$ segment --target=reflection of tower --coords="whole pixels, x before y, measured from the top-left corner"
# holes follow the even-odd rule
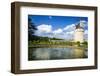
[[[74,36],[75,34],[74,39],[75,42],[80,42],[80,43],[84,42],[84,27],[83,29],[84,25],[84,23],[85,22],[81,21],[76,25]]]
[[[85,57],[85,53],[84,49],[80,49],[76,48],[74,49],[72,54],[74,55],[71,55],[75,58],[84,58]]]

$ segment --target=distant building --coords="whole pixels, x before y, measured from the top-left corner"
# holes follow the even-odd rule
[[[83,21],[80,21],[76,26],[74,36],[74,41],[76,42],[80,42],[80,43],[84,42],[84,25]]]

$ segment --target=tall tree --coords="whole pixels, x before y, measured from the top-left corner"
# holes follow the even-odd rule
[[[35,35],[34,34],[36,29],[37,31],[37,28],[36,28],[34,23],[33,23],[31,18],[28,18],[28,40],[30,41],[34,39]]]

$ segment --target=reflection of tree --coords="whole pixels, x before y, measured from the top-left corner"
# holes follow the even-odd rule
[[[75,58],[84,58],[85,56],[85,49],[81,49],[75,48],[73,51],[72,56]]]
[[[32,22],[31,18],[28,18],[28,39],[29,41],[33,40],[33,39],[35,35],[34,34],[35,30],[37,30],[34,23]]]

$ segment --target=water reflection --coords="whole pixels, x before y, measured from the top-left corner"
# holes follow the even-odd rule
[[[86,50],[84,49],[85,50],[79,49],[74,49],[73,52],[73,57],[76,58],[84,58],[85,56],[85,54]]]
[[[31,60],[48,60],[61,59],[69,59],[82,58],[87,58],[87,49],[78,49],[74,48],[76,49],[70,48],[29,48],[28,59]]]

